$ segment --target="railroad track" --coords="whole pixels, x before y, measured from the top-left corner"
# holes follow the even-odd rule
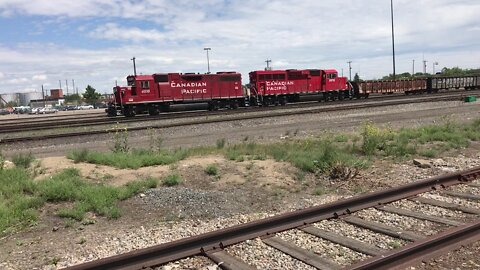
[[[303,265],[296,267],[324,269],[401,269],[415,265],[460,247],[480,240],[480,209],[434,199],[428,196],[446,196],[457,202],[463,199],[480,202],[480,195],[452,191],[455,187],[470,189],[480,189],[480,185],[472,182],[480,177],[480,166],[472,169],[432,178],[327,204],[296,211],[199,235],[106,258],[66,268],[70,270],[123,269],[147,269],[160,266],[189,257],[203,257],[218,265],[223,269],[256,269],[249,261],[241,260],[242,256],[235,247],[256,238],[265,249],[269,248],[281,253],[289,258],[293,258]],[[339,265],[325,255],[328,251],[315,252],[296,244],[294,240],[288,241],[280,236],[291,231],[296,231],[314,238],[311,242],[326,241],[362,254],[364,258],[349,265]],[[379,212],[396,214],[402,218],[412,218],[422,222],[431,222],[441,227],[441,232],[429,236],[363,218],[359,213],[373,209]],[[370,232],[395,238],[405,243],[390,250],[374,245],[360,241],[353,235],[344,235],[328,230],[334,226],[321,229],[316,225],[324,221],[346,223]],[[404,203],[409,203],[458,211],[465,217],[461,220],[431,215],[397,206]]]
[[[299,110],[288,110],[294,107],[275,107],[274,110],[243,110],[241,114],[237,111],[230,111],[216,112],[213,114],[209,112],[199,116],[198,112],[192,112],[195,116],[196,120],[189,120],[193,115],[184,113],[177,116],[176,119],[185,119],[185,121],[169,123],[158,123],[141,126],[126,127],[130,131],[138,131],[152,129],[157,129],[204,124],[223,122],[228,122],[242,120],[251,120],[260,118],[310,114],[316,113],[360,109],[374,107],[381,107],[397,105],[418,103],[440,101],[449,101],[460,97],[457,95],[444,95],[440,96],[428,96],[412,99],[386,100],[379,100],[360,103],[343,104],[338,106],[316,106]],[[83,131],[79,131],[49,134],[21,136],[15,137],[4,136],[3,138],[0,138],[0,144],[9,144],[18,142],[39,141],[49,139],[63,138],[94,135],[107,134],[116,130],[103,128],[103,129]],[[130,121],[135,123],[139,122],[137,118],[131,119],[125,118],[125,121]],[[172,115],[168,115],[166,119],[173,119]],[[226,112],[234,112],[231,114],[225,115]],[[72,123],[69,127],[75,127]],[[200,117],[205,115],[205,118]]]
[[[253,108],[242,108],[238,110],[226,110],[214,112],[202,111],[192,111],[168,113],[163,113],[158,116],[152,116],[144,115],[131,118],[120,117],[116,118],[107,117],[102,115],[86,115],[82,117],[71,117],[60,119],[43,119],[35,121],[31,120],[24,122],[13,122],[7,123],[3,122],[0,126],[0,134],[17,132],[34,131],[56,128],[70,128],[74,127],[106,125],[116,123],[135,123],[169,119],[209,116],[229,114],[237,114],[245,112],[252,112],[272,110],[280,110],[286,107],[257,107]],[[322,107],[341,106],[348,104],[375,102],[379,100],[390,100],[394,99],[403,100],[413,100],[417,99],[424,100],[431,96],[419,96],[415,97],[403,96],[396,96],[386,97],[379,96],[369,100],[352,100],[347,103],[339,103],[332,106],[332,103],[322,104],[315,102],[309,102],[289,104],[288,108]],[[448,100],[463,97],[466,91],[454,91],[456,92],[442,93],[430,97],[435,100]],[[480,94],[480,91],[473,91],[468,93],[474,95]]]

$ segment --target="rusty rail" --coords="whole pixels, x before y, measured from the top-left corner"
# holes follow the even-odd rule
[[[411,243],[397,250],[393,250],[385,254],[380,255],[345,268],[345,270],[351,270],[386,269],[404,269],[412,264],[436,257],[445,253],[455,248],[475,242],[480,240],[480,221],[478,221],[473,223],[453,228],[426,239]]]
[[[204,255],[244,241],[260,237],[267,237],[276,233],[300,227],[330,218],[337,218],[364,209],[411,197],[432,190],[443,189],[449,186],[469,181],[480,177],[480,166],[472,169],[431,178],[382,191],[378,191],[336,202],[287,213],[276,216],[207,233],[147,248],[137,250],[122,254],[66,268],[70,270],[123,269],[141,269],[160,265],[192,256]]]

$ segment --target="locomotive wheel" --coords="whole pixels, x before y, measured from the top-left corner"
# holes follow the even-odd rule
[[[231,108],[234,109],[238,109],[239,105],[237,101],[233,101],[231,104]]]
[[[133,109],[129,108],[128,108],[126,109],[125,110],[124,115],[127,117],[134,117],[135,115],[135,111]]]
[[[159,115],[160,112],[158,108],[154,107],[150,108],[149,107],[148,113],[149,111],[149,115],[154,116]]]

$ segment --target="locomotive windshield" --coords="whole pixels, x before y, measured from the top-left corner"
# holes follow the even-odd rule
[[[135,86],[135,77],[133,76],[128,76],[127,79],[127,85],[130,86]]]

